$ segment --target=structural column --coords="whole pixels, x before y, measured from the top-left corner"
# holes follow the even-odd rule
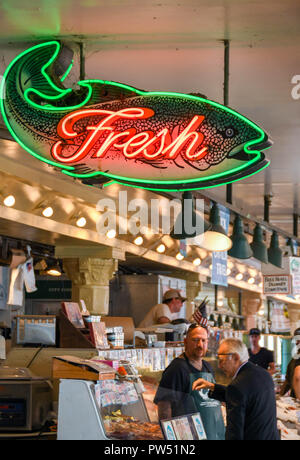
[[[118,260],[125,260],[124,253],[113,248],[103,248],[103,250],[93,250],[95,256],[90,256],[68,257],[66,251],[59,251],[64,253],[63,261],[63,265],[68,277],[72,282],[72,301],[77,302],[84,300],[87,308],[91,314],[95,314],[108,315],[109,311],[109,283],[118,268]]]

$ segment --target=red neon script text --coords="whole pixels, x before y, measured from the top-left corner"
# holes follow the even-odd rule
[[[169,129],[165,128],[157,133],[150,130],[138,132],[134,126],[124,131],[118,131],[114,124],[120,120],[140,120],[152,117],[156,113],[150,108],[127,108],[115,112],[101,109],[89,109],[72,112],[61,119],[57,127],[57,132],[64,141],[58,141],[51,147],[51,154],[54,159],[62,163],[69,164],[81,161],[94,150],[90,158],[103,158],[111,148],[121,151],[126,158],[142,157],[149,160],[161,157],[168,159],[175,159],[181,152],[190,161],[201,160],[207,153],[207,146],[202,146],[205,136],[200,132],[196,131],[205,118],[201,115],[195,115],[187,126],[174,140],[171,136]],[[76,122],[86,119],[88,117],[102,117],[98,123],[93,125],[87,125],[82,132],[75,131],[74,126]],[[78,141],[79,137],[84,140]],[[96,152],[95,146],[98,142]],[[68,156],[65,155],[68,150]]]

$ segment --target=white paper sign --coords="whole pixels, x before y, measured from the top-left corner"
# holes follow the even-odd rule
[[[291,276],[289,275],[263,275],[263,293],[266,294],[290,294],[291,292]]]

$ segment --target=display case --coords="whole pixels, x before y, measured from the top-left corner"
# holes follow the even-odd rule
[[[134,382],[122,379],[105,380],[96,382],[63,378],[60,382],[59,395],[58,428],[57,440],[160,440],[164,439],[159,424],[150,422],[142,396],[142,389]]]

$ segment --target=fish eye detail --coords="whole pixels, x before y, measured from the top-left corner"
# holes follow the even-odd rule
[[[223,133],[225,138],[230,138],[234,137],[237,133],[237,132],[234,128],[230,127],[229,127],[225,129],[224,133]]]

